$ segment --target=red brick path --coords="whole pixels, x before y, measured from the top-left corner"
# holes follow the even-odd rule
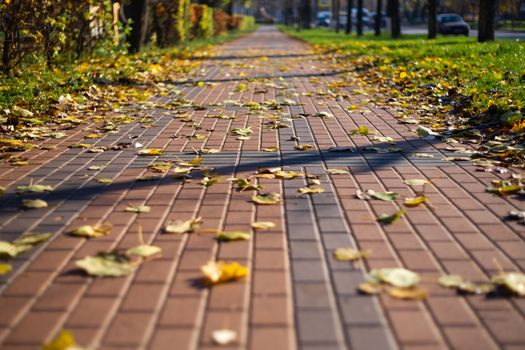
[[[214,55],[202,58],[202,66],[189,79],[203,84],[172,82],[186,98],[209,109],[198,111],[186,109],[200,129],[177,119],[174,111],[148,107],[138,113],[153,115],[154,126],[146,129],[138,122],[123,125],[118,132],[90,142],[106,146],[131,140],[167,150],[159,160],[192,159],[192,148],[219,148],[223,152],[204,156],[203,165],[212,166],[224,176],[221,183],[204,189],[198,177],[186,184],[167,175],[153,182],[135,182],[136,177],[152,173],[145,168],[155,157],[137,157],[134,149],[96,153],[66,148],[100,125],[95,123],[70,131],[65,139],[45,141],[44,145],[57,145],[56,150],[29,150],[20,155],[30,159],[30,166],[16,168],[0,164],[0,185],[8,188],[0,204],[0,240],[13,240],[25,232],[57,232],[49,242],[12,261],[15,271],[0,278],[0,347],[6,350],[36,349],[64,328],[72,330],[79,344],[96,349],[206,349],[214,347],[209,333],[225,327],[237,330],[240,339],[226,349],[447,349],[525,349],[525,300],[459,295],[436,285],[435,278],[446,273],[460,274],[468,279],[482,281],[497,272],[493,258],[507,271],[525,269],[525,226],[501,220],[511,209],[523,210],[523,202],[486,193],[485,187],[499,176],[478,170],[468,162],[452,163],[440,159],[449,154],[444,143],[419,139],[411,126],[399,124],[389,110],[375,106],[373,92],[360,84],[351,73],[346,73],[315,56],[308,46],[293,40],[271,28],[263,28],[256,33],[212,50]],[[125,249],[137,244],[138,225],[142,226],[146,241],[163,248],[163,257],[143,264],[136,273],[124,278],[90,278],[74,271],[75,260],[114,248]],[[374,297],[358,295],[356,288],[370,268],[403,266],[422,274],[431,297],[421,302],[394,300],[387,296]],[[284,194],[282,203],[272,206],[256,206],[249,201],[252,192],[237,192],[225,178],[253,175],[257,168],[279,166],[319,175],[326,193],[297,197],[297,188],[305,186],[305,180],[261,180],[264,191]],[[433,183],[425,191],[433,205],[410,209],[404,219],[385,227],[374,221],[378,214],[395,212],[399,204],[355,199],[354,195],[358,189],[388,190],[415,195],[402,181],[409,178],[429,178]],[[166,235],[161,233],[166,221],[203,216],[203,227],[247,231],[254,220],[276,222],[274,230],[255,232],[253,240],[218,244],[210,235]],[[249,266],[251,272],[247,280],[202,289],[192,282],[200,276],[199,267],[210,259],[235,260]],[[297,101],[301,104],[283,108],[294,117],[290,128],[268,129],[257,111],[234,105],[212,106],[225,100],[262,102],[270,99]],[[15,187],[31,181],[56,186],[55,192],[38,197],[49,201],[49,208],[29,211],[19,210],[21,199],[14,194]],[[363,125],[393,139],[404,153],[374,154],[362,148],[377,145],[373,136],[349,136],[347,131]],[[86,240],[64,235],[69,227],[105,222],[114,224],[111,236]],[[353,265],[333,260],[333,249],[348,246],[373,250],[372,256],[361,264]],[[254,132],[250,140],[241,142],[227,132],[233,128],[251,126]],[[122,211],[129,203],[150,205],[152,213],[138,215]],[[351,96],[345,100],[321,93],[341,82],[339,92]],[[335,118],[298,117],[300,113],[312,114],[328,110]],[[349,175],[326,175],[326,168],[348,169]],[[294,145],[308,143],[316,146],[310,151],[294,151]],[[327,152],[330,147],[352,147],[357,152]],[[236,119],[206,118],[222,111]],[[111,185],[97,184],[94,178],[112,177]],[[281,149],[277,154],[260,151],[276,144]],[[154,101],[165,104],[176,98],[169,94]],[[415,158],[414,152],[434,154],[434,158]],[[103,171],[87,171],[90,165],[105,165]],[[205,140],[186,138],[195,133],[208,136]],[[360,108],[350,112],[345,109],[354,103]],[[300,137],[300,141],[290,141],[290,136]],[[279,112],[263,111],[268,116]]]

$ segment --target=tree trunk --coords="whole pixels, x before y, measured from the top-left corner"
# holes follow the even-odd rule
[[[363,0],[358,0],[357,17],[357,36],[362,36],[363,34]]]
[[[340,0],[334,0],[333,11],[333,16],[335,27],[335,32],[338,33],[339,33],[340,29],[340,14],[339,16],[340,10]]]
[[[437,37],[437,5],[438,0],[428,0],[428,39],[433,39]]]
[[[376,16],[374,24],[375,36],[379,36],[381,35],[381,31],[382,11],[382,0],[377,0],[376,11]]]
[[[312,14],[311,1],[309,0],[303,0],[302,9],[302,19],[302,27],[305,29],[311,29],[311,20]]]
[[[230,0],[227,7],[227,11],[228,15],[232,16],[234,11],[234,0]]]
[[[478,42],[494,41],[495,37],[495,16],[497,9],[497,0],[480,0],[479,16],[478,33]]]
[[[401,34],[400,11],[399,0],[388,0],[389,8],[389,12],[391,19],[391,32],[392,38],[399,38]]]
[[[353,0],[347,0],[347,19],[345,31],[346,34],[350,34],[352,30],[352,16]]]
[[[129,5],[127,9],[127,17],[132,20],[132,28],[128,40],[130,47],[130,52],[138,52],[141,48],[144,42],[147,31],[148,19],[148,0],[132,0]]]

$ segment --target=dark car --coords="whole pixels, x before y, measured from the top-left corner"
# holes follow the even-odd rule
[[[317,25],[319,26],[323,26],[327,27],[330,25],[331,13],[328,11],[320,11],[317,15]]]
[[[470,31],[469,25],[465,22],[461,16],[457,14],[450,13],[448,14],[441,14],[437,16],[438,30],[439,34],[457,34],[464,35],[468,36]]]

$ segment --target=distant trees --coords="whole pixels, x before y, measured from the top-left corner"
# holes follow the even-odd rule
[[[497,0],[480,0],[479,16],[478,33],[478,42],[491,41],[495,39],[495,16],[497,9]]]
[[[340,29],[340,0],[333,0],[332,9],[332,16],[335,27],[336,34],[337,33],[339,33]]]
[[[302,28],[307,29],[311,29],[311,21],[312,13],[311,0],[302,0],[301,2],[299,11],[301,19],[301,24]]]

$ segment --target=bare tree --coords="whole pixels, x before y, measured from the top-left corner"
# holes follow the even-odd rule
[[[497,9],[497,0],[480,0],[479,16],[478,33],[478,42],[494,41],[495,37],[495,16]]]
[[[428,39],[433,39],[437,37],[437,11],[438,1],[436,0],[428,0]]]
[[[357,36],[362,36],[363,34],[363,0],[358,0],[357,15]]]
[[[305,29],[311,29],[311,21],[312,13],[311,0],[302,0],[301,11],[301,17],[302,27]]]
[[[347,0],[347,19],[345,31],[346,34],[350,34],[352,30],[352,16],[353,0]]]
[[[374,24],[375,36],[380,36],[381,34],[382,11],[382,0],[377,0],[376,9],[376,16]]]

